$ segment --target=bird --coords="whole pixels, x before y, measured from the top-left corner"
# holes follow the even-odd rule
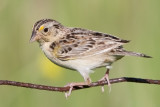
[[[59,22],[53,19],[42,19],[38,21],[33,25],[30,41],[31,42],[37,41],[38,42],[40,47],[48,59],[55,64],[65,68],[78,71],[84,79],[84,82],[74,82],[67,85],[65,85],[70,87],[69,92],[65,94],[67,98],[71,93],[74,86],[87,85],[88,85],[92,82],[90,77],[90,73],[92,73],[95,68],[106,67],[106,72],[102,79],[99,80],[102,81],[107,81],[108,83],[109,88],[110,86],[109,77],[109,73],[111,66],[112,68],[112,63],[124,57],[125,56],[134,56],[147,58],[151,58],[152,57],[145,54],[124,50],[123,45],[130,42],[129,40],[120,39],[120,38],[109,34],[90,30],[81,28],[71,27],[67,27],[63,25]]]

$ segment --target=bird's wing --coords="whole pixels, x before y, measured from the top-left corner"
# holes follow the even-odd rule
[[[71,33],[70,33],[64,36],[66,37],[61,38],[58,44],[59,44],[58,49],[56,51],[56,57],[61,60],[71,60],[80,58],[84,58],[89,56],[93,56],[98,54],[110,52],[113,49],[123,45],[124,43],[128,43],[130,41],[126,40],[123,40],[117,37],[107,34],[91,31],[83,29],[77,28],[73,28],[75,29],[71,29]]]

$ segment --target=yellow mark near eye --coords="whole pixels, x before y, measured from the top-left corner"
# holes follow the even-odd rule
[[[39,29],[39,31],[43,30],[44,28],[43,24]]]

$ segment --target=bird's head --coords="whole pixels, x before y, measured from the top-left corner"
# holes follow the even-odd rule
[[[58,32],[58,30],[62,29],[63,27],[63,25],[62,25],[58,22],[54,20],[50,19],[43,19],[38,21],[34,24],[32,32],[32,34],[30,39],[30,43],[31,42],[37,41],[41,43],[44,42],[48,42],[53,41],[54,37],[55,39]]]

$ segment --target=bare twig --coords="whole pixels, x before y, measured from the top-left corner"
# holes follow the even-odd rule
[[[44,90],[51,91],[65,92],[69,90],[70,87],[59,87],[51,86],[41,85],[29,83],[20,82],[5,80],[0,80],[0,85],[9,85],[13,86],[22,87],[34,89]],[[154,84],[160,85],[160,80],[144,79],[139,78],[125,77],[120,77],[122,78],[118,78],[110,79],[110,82],[111,84],[123,82],[130,82],[139,83]],[[72,89],[75,90],[76,90],[88,88],[99,86],[102,86],[107,84],[107,81],[100,81],[96,82],[93,82],[89,85],[76,86]]]

